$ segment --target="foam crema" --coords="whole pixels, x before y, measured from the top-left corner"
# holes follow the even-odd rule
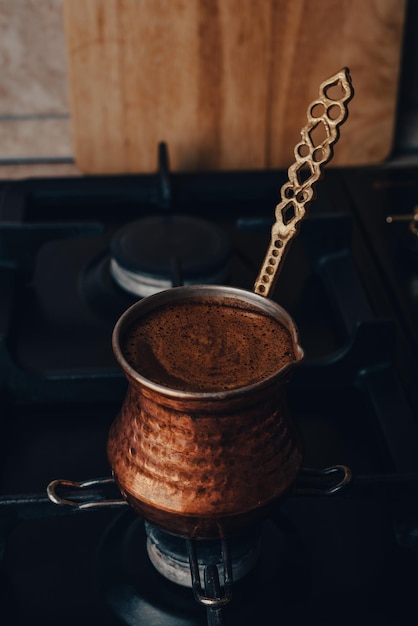
[[[294,344],[291,333],[282,322],[252,305],[238,300],[196,296],[183,301],[174,301],[147,312],[129,326],[122,339],[121,348],[125,359],[134,370],[147,379],[165,387],[183,391],[207,393],[246,387],[269,378],[295,359]]]

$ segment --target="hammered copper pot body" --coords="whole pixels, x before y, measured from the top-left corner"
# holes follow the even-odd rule
[[[234,288],[209,286],[200,287],[193,286],[172,289],[143,300],[134,305],[121,317],[114,330],[113,343],[115,354],[129,381],[128,391],[119,415],[112,426],[108,441],[108,458],[122,495],[139,514],[170,532],[188,537],[205,538],[236,533],[258,520],[269,505],[291,486],[298,474],[302,460],[300,440],[288,413],[286,401],[286,383],[293,367],[303,356],[293,321],[279,305],[254,293]],[[294,348],[294,360],[268,378],[250,386],[223,391],[205,393],[181,391],[159,385],[138,374],[126,361],[121,349],[122,338],[132,323],[154,307],[201,293],[215,298],[238,299],[279,319],[290,330]]]

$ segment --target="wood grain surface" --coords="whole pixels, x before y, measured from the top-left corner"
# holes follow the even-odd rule
[[[299,140],[309,103],[317,97],[320,83],[346,65],[350,69],[355,95],[331,165],[359,165],[381,162],[390,154],[394,129],[405,6],[405,0],[244,0],[71,0],[64,0],[64,21],[67,45],[70,100],[74,152],[77,166],[87,173],[147,172],[156,170],[157,142],[166,141],[169,147],[171,169],[176,171],[233,170],[288,167],[293,161],[293,148]]]

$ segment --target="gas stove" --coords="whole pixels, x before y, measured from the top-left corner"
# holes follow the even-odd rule
[[[281,499],[258,529],[254,541],[243,539],[251,564],[227,583],[228,602],[209,616],[189,586],[170,579],[158,566],[161,537],[127,506],[123,506],[110,481],[88,481],[111,475],[105,453],[108,431],[123,401],[127,384],[110,348],[113,326],[126,308],[151,291],[185,283],[215,282],[251,290],[266,249],[285,171],[202,173],[170,173],[165,146],[161,146],[156,174],[1,181],[0,246],[0,394],[2,424],[0,522],[2,545],[0,603],[3,622],[14,626],[41,620],[43,624],[121,624],[140,625],[255,624],[357,623],[410,624],[416,614],[418,499],[418,397],[416,381],[418,370],[418,250],[413,215],[418,195],[417,169],[381,167],[326,170],[309,213],[284,263],[273,298],[291,314],[298,328],[306,358],[292,376],[288,389],[290,410],[302,434],[305,449],[304,468],[293,489]],[[57,479],[70,479],[61,495],[75,506],[56,506],[47,495],[47,486]],[[327,468],[350,468],[351,481],[340,490],[329,488]],[[206,545],[165,537],[175,554],[197,549],[208,560]],[[83,490],[76,483],[87,481]]]

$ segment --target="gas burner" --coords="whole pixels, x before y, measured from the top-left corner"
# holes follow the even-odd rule
[[[125,225],[112,237],[110,270],[113,278],[122,289],[138,297],[145,297],[174,286],[190,284],[222,284],[227,280],[229,269],[230,246],[227,236],[219,226],[208,221],[185,215],[168,215],[149,216]]]
[[[121,624],[136,626],[155,624],[159,626],[203,626],[207,624],[205,609],[196,602],[192,590],[182,584],[176,584],[160,573],[150,560],[147,545],[147,533],[143,520],[130,511],[121,514],[108,530],[99,549],[98,568],[100,589],[106,604]],[[267,520],[260,529],[253,532],[247,538],[237,537],[231,538],[231,553],[239,552],[245,545],[244,553],[252,542],[256,541],[258,557],[241,579],[233,582],[232,601],[223,608],[226,623],[230,626],[247,626],[257,623],[269,623],[279,604],[283,612],[291,611],[292,604],[296,603],[296,594],[301,599],[306,594],[309,581],[309,563],[303,547],[289,521],[276,514],[275,518]],[[182,541],[184,545],[184,558],[187,559],[186,540],[176,537],[172,539],[177,549]],[[200,554],[200,540],[195,542]]]
[[[193,585],[189,555],[184,538],[171,534],[152,524],[145,522],[145,529],[147,537],[147,552],[152,563],[159,573],[176,584],[191,588]],[[259,557],[260,549],[260,531],[256,530],[243,536],[234,537],[228,542],[229,554],[228,559],[231,563],[233,580],[237,581],[244,577],[254,566]],[[204,571],[207,566],[216,566],[219,571],[220,584],[225,585],[224,569],[227,565],[222,554],[221,542],[216,539],[197,541],[198,549],[196,556],[200,579],[204,579]]]

